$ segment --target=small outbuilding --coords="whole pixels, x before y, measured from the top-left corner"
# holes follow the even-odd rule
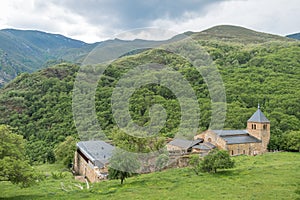
[[[101,180],[107,179],[108,173],[108,168],[109,160],[115,147],[103,141],[97,140],[99,141],[82,141],[77,143],[77,149],[75,153],[74,166],[73,166],[75,173],[84,176],[91,182],[97,182]]]

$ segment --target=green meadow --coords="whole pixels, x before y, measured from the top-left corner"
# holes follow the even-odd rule
[[[126,179],[122,186],[118,180],[105,181],[100,183],[90,184],[90,189],[86,189],[86,184],[75,181],[71,173],[63,169],[63,167],[57,164],[36,166],[37,169],[45,174],[45,180],[29,188],[21,189],[19,187],[8,182],[1,182],[1,188],[0,199],[86,199],[165,199],[221,199],[238,200],[251,199],[300,199],[300,153],[293,153],[282,152],[278,153],[266,153],[268,154],[253,157],[247,156],[240,156],[234,157],[236,164],[236,168],[221,171],[216,174],[203,173],[198,176],[189,168],[174,169],[170,169],[163,171],[149,174],[145,174]],[[82,191],[78,185],[84,186]]]

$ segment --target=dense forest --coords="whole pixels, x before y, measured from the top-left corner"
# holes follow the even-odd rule
[[[249,118],[255,111],[259,102],[264,113],[271,122],[271,140],[269,146],[269,150],[282,150],[289,149],[287,141],[295,132],[300,130],[300,43],[295,41],[275,40],[243,43],[238,41],[222,41],[214,39],[202,39],[196,35],[195,42],[199,44],[209,53],[223,80],[226,93],[227,110],[224,128],[237,129],[244,129]],[[56,146],[65,141],[67,135],[79,139],[72,114],[72,99],[73,85],[80,66],[68,63],[62,63],[31,74],[23,73],[0,90],[0,124],[6,124],[18,129],[19,134],[22,134],[27,141],[27,154],[32,163],[51,162],[55,161],[54,150]],[[123,56],[108,66],[98,84],[95,99],[95,105],[98,122],[109,139],[113,138],[112,134],[117,127],[111,108],[111,98],[114,89],[123,75],[135,67],[144,63],[153,62],[167,66],[180,73],[190,84],[195,92],[201,113],[198,127],[200,132],[208,128],[211,118],[212,105],[207,85],[204,79],[191,63],[177,55],[160,49],[152,49]],[[179,101],[171,90],[159,84],[148,84],[137,89],[130,98],[129,105],[129,111],[134,122],[141,126],[147,126],[150,121],[150,114],[152,105],[159,104],[166,110],[166,123],[159,133],[160,137],[173,137],[178,130],[181,116]]]

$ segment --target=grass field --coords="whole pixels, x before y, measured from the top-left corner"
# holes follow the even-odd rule
[[[37,168],[48,175],[46,179],[37,185],[30,188],[22,189],[8,182],[0,182],[1,190],[0,199],[119,199],[117,200],[126,199],[148,199],[211,199],[215,200],[222,199],[234,200],[255,199],[296,199],[300,200],[300,153],[282,153],[270,153],[260,156],[253,157],[245,156],[234,157],[237,166],[233,169],[221,171],[216,174],[208,174],[204,173],[199,176],[195,175],[190,168],[172,169],[156,173],[141,175],[127,179],[122,186],[118,180],[107,181],[91,185],[92,188],[81,190],[73,185],[77,183],[69,172],[61,172],[61,165],[42,165]],[[54,178],[50,172],[63,176]],[[61,185],[63,185],[65,190],[61,189]],[[86,184],[80,183],[83,187]]]

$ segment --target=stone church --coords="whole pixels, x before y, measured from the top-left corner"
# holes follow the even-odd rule
[[[202,139],[205,142],[210,143],[219,148],[219,149],[223,149],[228,151],[230,155],[239,155],[243,154],[248,155],[256,155],[261,154],[267,151],[267,147],[270,139],[270,122],[262,112],[259,106],[257,110],[250,118],[247,122],[247,129],[243,130],[208,130],[194,137],[194,140]]]

